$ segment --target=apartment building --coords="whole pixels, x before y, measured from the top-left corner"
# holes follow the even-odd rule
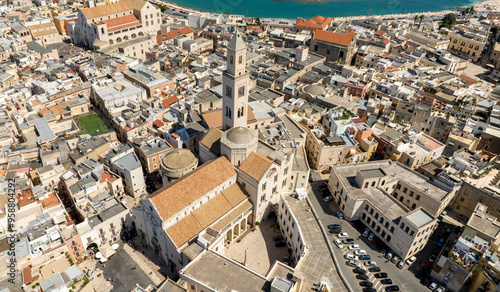
[[[160,170],[162,157],[168,152],[173,149],[165,140],[157,137],[146,141],[143,139],[135,140],[133,145],[146,173],[152,173],[156,171]]]
[[[38,24],[29,26],[29,30],[30,30],[33,40],[36,41],[45,48],[48,45],[60,42],[61,40],[59,33],[55,26],[51,21],[46,23]]]
[[[344,213],[348,220],[360,220],[380,239],[404,259],[416,254],[425,246],[429,237],[437,226],[437,218],[453,198],[456,191],[446,189],[437,185],[398,162],[386,161],[378,161],[351,165],[333,166],[328,185],[335,203]]]
[[[487,35],[483,33],[479,33],[459,31],[459,32],[448,32],[448,38],[450,42],[448,48],[449,51],[454,53],[460,56],[470,58],[473,62],[477,62],[486,44],[487,39]]]
[[[318,124],[313,126],[313,128],[307,128],[307,135],[305,148],[306,150],[308,160],[311,168],[318,170],[325,169],[337,164],[342,164],[344,161],[349,141],[349,139],[345,136],[336,136],[334,137],[326,136],[323,131],[321,125]]]

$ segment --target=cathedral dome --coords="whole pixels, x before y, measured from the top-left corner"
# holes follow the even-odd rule
[[[245,127],[237,127],[229,130],[227,132],[226,136],[229,141],[235,144],[241,144],[239,145],[252,143],[255,138],[255,135],[251,132],[253,131]]]
[[[304,91],[314,96],[323,95],[325,94],[325,92],[324,88],[318,85],[312,84],[307,86],[304,89]]]

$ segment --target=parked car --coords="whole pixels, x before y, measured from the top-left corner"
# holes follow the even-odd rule
[[[371,259],[370,255],[360,255],[359,258],[361,260],[370,260]]]
[[[392,279],[384,279],[380,281],[382,283],[380,284],[387,285],[393,284],[393,283]]]
[[[369,271],[373,273],[377,273],[381,271],[380,267],[372,267],[368,269],[370,270]]]
[[[366,270],[365,270],[361,268],[357,268],[353,269],[353,272],[357,274],[366,274]]]
[[[437,292],[445,292],[446,289],[442,286],[440,286],[434,291]]]
[[[328,202],[332,200],[332,197],[330,196],[328,196],[323,199],[325,200],[323,201]]]
[[[344,255],[345,259],[350,260],[358,260],[358,257],[352,254],[348,253]]]
[[[348,237],[348,233],[344,232],[340,233],[339,233],[337,237],[342,238],[347,238]]]
[[[360,255],[366,255],[366,251],[364,250],[358,250],[354,251],[354,254],[359,256]]]
[[[385,257],[387,260],[391,260],[392,256],[392,253],[390,252],[388,253],[387,253]]]
[[[367,261],[363,264],[366,266],[376,266],[376,262],[374,261]]]
[[[373,234],[375,233],[370,233],[370,235],[368,237],[368,241],[372,241],[373,240],[375,235]]]
[[[354,260],[349,260],[348,262],[347,260],[347,265],[351,266],[352,267],[356,267],[361,268],[361,264],[358,261]]]
[[[364,287],[362,291],[365,292],[376,292],[378,291],[374,288],[370,287],[366,287],[365,289]]]
[[[433,291],[439,286],[434,282],[433,282],[427,287],[432,291]]]
[[[405,265],[404,260],[403,262],[402,260],[398,262],[397,266],[399,269],[403,269],[404,265]]]
[[[395,285],[391,285],[393,286],[387,286],[385,289],[385,291],[400,291],[400,290],[399,286]]]
[[[467,217],[464,215],[460,214],[456,216],[461,220],[466,221],[468,221],[468,217]]]
[[[348,247],[350,250],[356,250],[360,248],[358,244],[353,244]]]
[[[444,238],[442,238],[438,241],[437,245],[440,247],[443,246],[444,242]]]
[[[382,249],[381,254],[385,256],[386,252],[386,250],[384,249]]]
[[[399,260],[400,259],[396,256],[394,256],[391,260],[391,261],[393,264],[397,264]]]
[[[406,259],[406,264],[409,266],[413,264],[416,260],[416,258],[417,257],[414,256],[410,257],[407,261]]]
[[[327,174],[331,173],[331,170],[330,169],[326,169],[321,172],[323,174]]]
[[[340,219],[344,219],[344,216],[342,212],[338,211],[337,214],[337,215]]]
[[[342,249],[344,247],[339,239],[335,239],[334,242],[339,249]]]
[[[282,241],[283,240],[283,236],[281,235],[276,235],[278,236],[274,236],[273,239],[275,241]]]
[[[354,243],[354,239],[350,238],[345,238],[347,239],[343,239],[342,242],[345,244],[352,244]]]
[[[275,247],[286,247],[286,242],[284,241],[277,241],[279,242],[275,242]]]
[[[328,225],[329,230],[330,229],[333,229],[342,228],[342,225],[338,224],[332,224]]]
[[[430,259],[429,257],[429,262],[432,263],[436,260],[437,256],[435,255],[431,255]]]
[[[355,279],[368,281],[369,279],[369,277],[367,275],[363,274],[359,274],[355,277],[357,278]]]
[[[387,278],[387,273],[383,272],[380,272],[373,275],[375,276],[373,277],[378,278]]]
[[[371,231],[367,228],[366,228],[363,233],[364,238],[365,237],[368,237],[370,232]]]
[[[439,254],[439,250],[440,251],[438,248],[434,248],[432,254],[437,254],[435,255]]]
[[[359,282],[359,285],[362,287],[373,287],[373,283],[372,283],[368,281],[363,281]]]

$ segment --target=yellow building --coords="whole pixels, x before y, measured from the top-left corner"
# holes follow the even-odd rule
[[[464,32],[449,32],[448,37],[450,41],[449,45],[448,50],[461,56],[470,58],[474,63],[478,60],[485,45],[486,40],[486,36],[481,34],[476,33]]]

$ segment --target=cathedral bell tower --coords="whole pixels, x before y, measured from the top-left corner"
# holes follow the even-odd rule
[[[240,33],[236,30],[227,47],[227,68],[223,75],[223,79],[222,83],[223,89],[223,120],[223,130],[227,130],[236,127],[247,127],[248,96],[249,84],[249,74],[246,70],[246,46],[242,38]]]

